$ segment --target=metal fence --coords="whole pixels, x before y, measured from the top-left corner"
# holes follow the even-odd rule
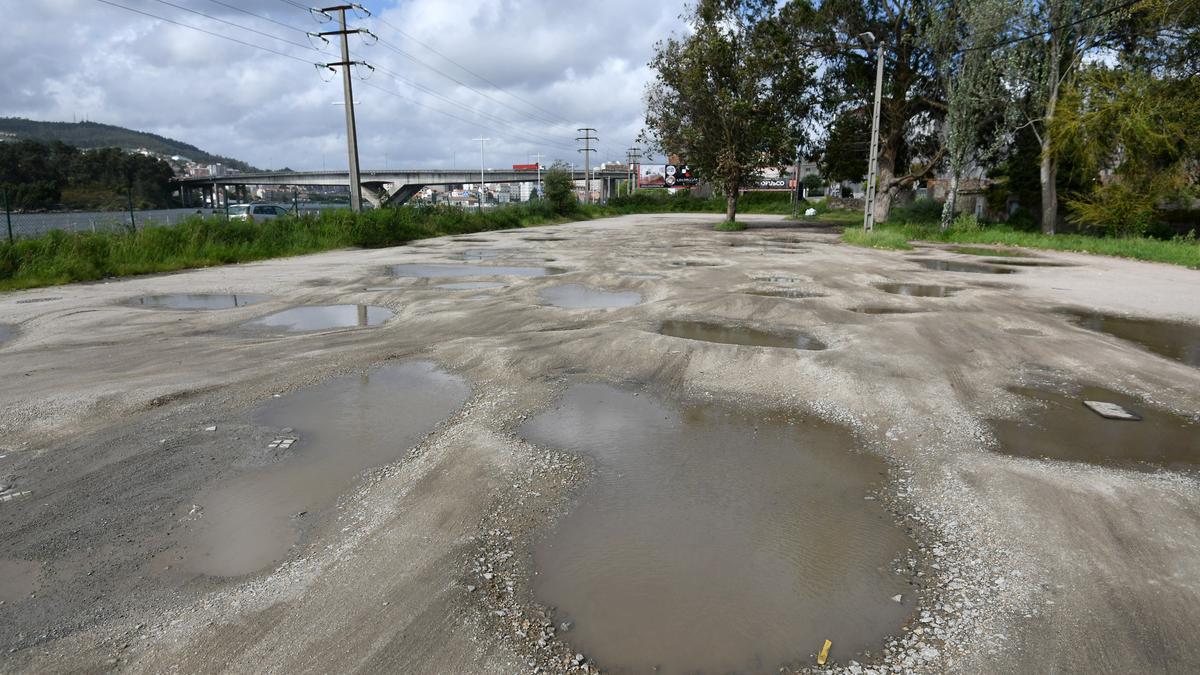
[[[224,217],[225,209],[197,208],[167,209],[82,212],[47,212],[27,213],[5,210],[0,213],[0,239],[10,241],[41,236],[55,230],[70,232],[124,232],[149,226],[172,226],[192,217]],[[346,204],[324,204],[302,203],[298,205],[301,213],[318,213],[327,209],[348,208]]]

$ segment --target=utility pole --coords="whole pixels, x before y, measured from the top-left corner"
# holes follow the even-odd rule
[[[864,210],[864,230],[868,232],[873,231],[874,225],[874,211],[873,207],[878,186],[879,133],[881,102],[884,68],[884,62],[883,41],[877,41],[874,35],[870,32],[859,35],[860,39],[870,35],[870,41],[876,41],[877,67],[872,124],[872,132]]]
[[[590,166],[590,154],[597,151],[591,146],[591,142],[600,140],[594,134],[597,129],[591,128],[580,128],[576,130],[580,132],[584,135],[575,140],[584,142],[584,148],[577,150],[584,155],[584,165],[585,187],[588,205],[592,203],[591,179]]]
[[[629,185],[627,193],[631,194],[637,189],[637,181],[640,175],[639,167],[641,156],[640,149],[636,147],[627,149],[627,159],[629,179]]]
[[[484,197],[484,143],[492,139],[481,137],[473,140],[480,142],[480,172],[479,201],[478,207],[480,212],[482,212]]]
[[[543,197],[543,191],[541,173],[541,165],[542,153],[538,152],[536,155],[537,169],[537,182],[538,198],[540,201]]]
[[[792,213],[793,218],[798,217],[799,205],[802,200],[804,195],[802,191],[800,170],[801,152],[801,146],[797,144],[796,149],[794,179],[795,177],[795,186],[792,201],[793,206]]]
[[[369,15],[369,11],[357,4],[344,4],[315,10],[316,13],[331,18],[329,12],[338,12],[339,30],[319,32],[314,35],[324,40],[326,36],[335,35],[340,37],[341,45],[341,61],[317,65],[334,71],[335,67],[340,67],[342,71],[346,117],[347,139],[348,148],[351,210],[356,213],[361,212],[361,186],[359,174],[359,163],[351,72],[350,68],[355,65],[362,65],[373,70],[371,66],[363,61],[351,61],[348,46],[348,36],[352,34],[372,34],[365,28],[347,29],[346,20],[346,10],[362,11]]]

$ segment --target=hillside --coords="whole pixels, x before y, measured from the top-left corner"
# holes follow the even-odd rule
[[[47,142],[56,140],[81,148],[117,147],[128,150],[143,148],[166,155],[180,155],[201,163],[221,163],[228,167],[242,171],[257,171],[257,169],[239,160],[207,153],[192,145],[158,135],[95,122],[46,122],[15,118],[0,117],[0,132],[16,134],[18,138]]]

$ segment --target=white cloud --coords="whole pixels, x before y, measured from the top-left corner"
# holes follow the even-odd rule
[[[477,165],[480,134],[494,139],[487,147],[487,165],[496,167],[526,161],[538,151],[548,160],[578,161],[575,127],[596,127],[602,143],[596,160],[620,159],[641,128],[642,100],[653,44],[678,28],[679,4],[618,0],[584,5],[543,0],[407,0],[368,4],[377,16],[351,24],[369,26],[387,43],[370,46],[352,41],[354,55],[381,67],[365,85],[355,81],[361,156],[364,167]],[[309,169],[346,166],[341,77],[325,84],[310,63],[337,60],[336,50],[318,52],[222,24],[154,0],[116,0],[112,2],[283,52],[300,60],[261,51],[94,1],[48,0],[10,14],[6,41],[0,43],[0,75],[9,90],[0,102],[0,115],[52,120],[89,119],[158,133],[261,166]],[[306,30],[331,30],[295,6],[276,0],[169,0],[175,4],[304,45]],[[230,5],[270,19],[265,21],[223,5]],[[409,82],[396,81],[386,70]],[[410,86],[409,81],[437,95]]]

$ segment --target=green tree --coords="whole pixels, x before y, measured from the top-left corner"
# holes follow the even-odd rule
[[[543,174],[543,185],[546,199],[557,213],[564,215],[574,212],[578,207],[578,199],[576,198],[574,180],[566,165],[558,161]]]
[[[859,43],[858,36],[869,31],[884,45],[884,84],[881,107],[878,188],[873,207],[877,223],[886,221],[895,197],[940,166],[945,151],[938,130],[947,108],[935,50],[923,37],[924,30],[934,18],[934,1],[928,0],[793,0],[791,14],[804,45],[824,60],[813,124],[823,125],[856,114],[868,130],[857,142],[828,147],[838,153],[860,152],[864,163],[869,153],[869,130],[875,89],[876,61],[874,50],[867,52]],[[866,174],[865,167],[857,179]]]
[[[664,154],[679,156],[722,191],[726,199],[726,219],[735,222],[740,187],[751,177],[767,166],[782,166],[790,161],[799,132],[813,70],[806,51],[801,50],[788,5],[781,10],[770,0],[700,0],[687,17],[691,33],[657,44],[651,66],[657,74],[647,91],[646,129],[642,139]]]

